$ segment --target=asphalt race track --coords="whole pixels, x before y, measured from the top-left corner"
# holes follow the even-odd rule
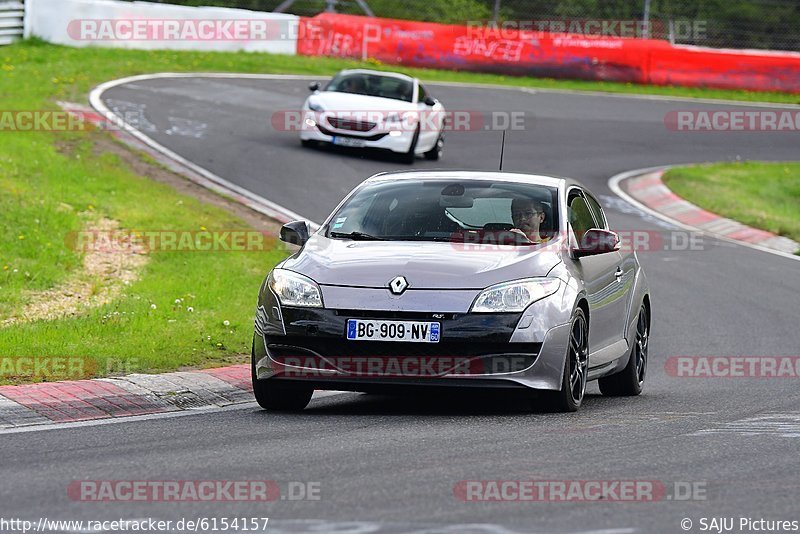
[[[641,398],[602,398],[592,383],[583,407],[577,414],[528,414],[507,399],[456,397],[414,400],[346,393],[317,399],[301,415],[271,415],[250,405],[233,410],[161,419],[3,435],[1,501],[20,518],[81,519],[216,517],[270,517],[270,532],[682,532],[681,519],[690,518],[698,532],[701,517],[797,520],[800,464],[800,391],[797,378],[692,378],[669,376],[664,365],[670,356],[799,356],[798,306],[800,262],[704,237],[701,250],[663,250],[639,252],[653,291],[653,326],[647,384]],[[188,78],[139,81],[106,91],[103,101],[117,111],[143,110],[147,119],[138,127],[153,139],[202,167],[319,223],[351,187],[375,172],[400,168],[497,169],[501,133],[489,130],[449,133],[443,163],[419,160],[411,167],[380,156],[301,148],[296,133],[275,131],[269,124],[273,113],[298,108],[307,94],[308,81]],[[569,175],[579,178],[602,198],[614,229],[669,232],[670,226],[632,208],[610,192],[606,181],[617,172],[665,164],[740,159],[795,160],[800,156],[797,132],[676,132],[666,129],[663,116],[671,110],[733,109],[728,105],[622,97],[429,85],[449,110],[525,112],[525,129],[508,132],[504,170]],[[290,481],[319,482],[320,500],[249,503],[73,502],[65,488],[74,480],[275,480],[283,487]],[[462,502],[453,491],[460,480],[535,480],[648,480],[665,484],[668,494],[655,502]],[[674,483],[705,488],[688,502],[674,493]]]

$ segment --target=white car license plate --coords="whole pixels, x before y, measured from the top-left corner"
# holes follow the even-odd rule
[[[438,343],[440,338],[440,323],[434,322],[400,321],[372,320],[348,319],[346,337],[351,340],[373,340],[407,342],[417,342]]]
[[[335,136],[333,138],[333,144],[341,146],[360,148],[364,147],[366,144],[364,140],[347,137]]]

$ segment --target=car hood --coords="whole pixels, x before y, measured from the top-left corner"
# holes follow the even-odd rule
[[[405,101],[394,99],[355,94],[323,91],[310,96],[309,101],[321,106],[326,111],[331,111],[335,112],[344,111],[405,111],[418,109],[416,105]]]
[[[389,281],[399,275],[405,276],[409,284],[409,289],[481,289],[497,283],[528,277],[544,276],[561,261],[558,241],[548,246],[529,247],[525,246],[467,245],[462,243],[354,241],[341,239],[331,239],[315,234],[300,252],[286,260],[281,267],[309,276],[319,284],[371,288],[386,288]]]

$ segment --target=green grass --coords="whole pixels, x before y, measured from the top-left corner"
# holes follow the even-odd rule
[[[138,281],[125,288],[117,300],[77,317],[15,325],[0,330],[0,357],[82,357],[95,361],[98,376],[111,372],[156,371],[242,360],[236,356],[249,353],[256,293],[266,271],[285,254],[276,248],[261,252],[153,252]],[[179,194],[167,186],[132,174],[112,153],[93,158],[89,139],[82,140],[69,155],[56,151],[52,134],[32,133],[24,136],[0,138],[0,226],[3,232],[0,241],[0,317],[5,317],[25,304],[25,293],[54,286],[81,268],[81,255],[66,243],[68,232],[83,228],[85,222],[101,215],[121,222],[123,228],[145,230],[248,229],[247,225],[226,211]],[[0,382],[25,381],[11,376],[2,376]]]
[[[0,132],[0,320],[24,307],[30,293],[54,287],[81,271],[82,255],[65,244],[66,235],[103,216],[117,220],[123,228],[176,230],[245,228],[245,224],[224,211],[178,194],[168,187],[136,175],[112,153],[95,154],[96,132]],[[0,357],[88,357],[97,363],[99,376],[111,371],[157,371],[238,361],[249,352],[256,292],[265,273],[285,254],[278,249],[260,253],[153,253],[140,278],[114,302],[75,317],[0,328]],[[104,81],[137,74],[170,71],[313,74],[325,77],[344,67],[396,68],[369,61],[365,63],[338,59],[282,56],[257,53],[214,53],[61,47],[31,40],[0,48],[0,110],[53,110],[57,100],[85,102],[89,89]],[[789,103],[800,103],[798,95],[647,86],[612,83],[541,79],[448,71],[401,69],[427,80],[500,84],[512,86],[633,93]],[[0,383],[25,381],[16,377],[0,376]]]
[[[736,163],[723,163],[675,168],[669,170],[663,177],[665,184],[678,195],[709,211],[741,222],[747,225],[772,232],[800,242],[800,163],[772,163],[747,161]]]
[[[249,354],[256,294],[266,272],[286,254],[281,247],[261,252],[153,252],[138,281],[124,288],[122,294],[109,304],[70,318],[19,324],[0,329],[0,358],[35,357],[81,357],[93,362],[98,377],[112,372],[159,371],[243,361],[242,354]],[[119,221],[122,228],[146,230],[248,229],[246,224],[226,211],[175,192],[172,188],[134,174],[114,153],[95,153],[96,132],[1,132],[0,137],[0,321],[25,307],[29,294],[56,286],[82,272],[82,253],[69,246],[68,236],[103,216]],[[137,67],[118,62],[103,51],[80,51],[33,42],[4,48],[0,53],[0,110],[55,109],[54,99],[85,100],[88,88],[102,80],[133,72],[147,63],[145,54],[139,57]],[[23,383],[32,379],[0,372],[0,383]],[[159,68],[175,67],[181,60],[179,56],[165,57]],[[91,283],[102,287],[101,279]],[[97,52],[104,58],[92,58]]]
[[[30,40],[0,49],[0,74],[16,81],[17,92],[23,90],[33,99],[49,96],[70,100],[84,99],[87,92],[92,86],[111,79],[137,74],[159,72],[228,72],[251,73],[289,73],[328,76],[343,68],[366,67],[389,70],[398,69],[425,80],[495,84],[521,87],[642,94],[800,104],[800,95],[775,92],[760,92],[642,85],[623,83],[520,77],[453,71],[398,67],[369,60],[365,62],[341,59],[275,55],[262,53],[230,52],[148,51],[100,48],[72,48],[47,44],[37,40]]]

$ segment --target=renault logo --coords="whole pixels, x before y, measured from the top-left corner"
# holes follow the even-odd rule
[[[398,276],[390,281],[388,285],[391,292],[396,295],[400,295],[407,289],[409,285],[404,276]]]

